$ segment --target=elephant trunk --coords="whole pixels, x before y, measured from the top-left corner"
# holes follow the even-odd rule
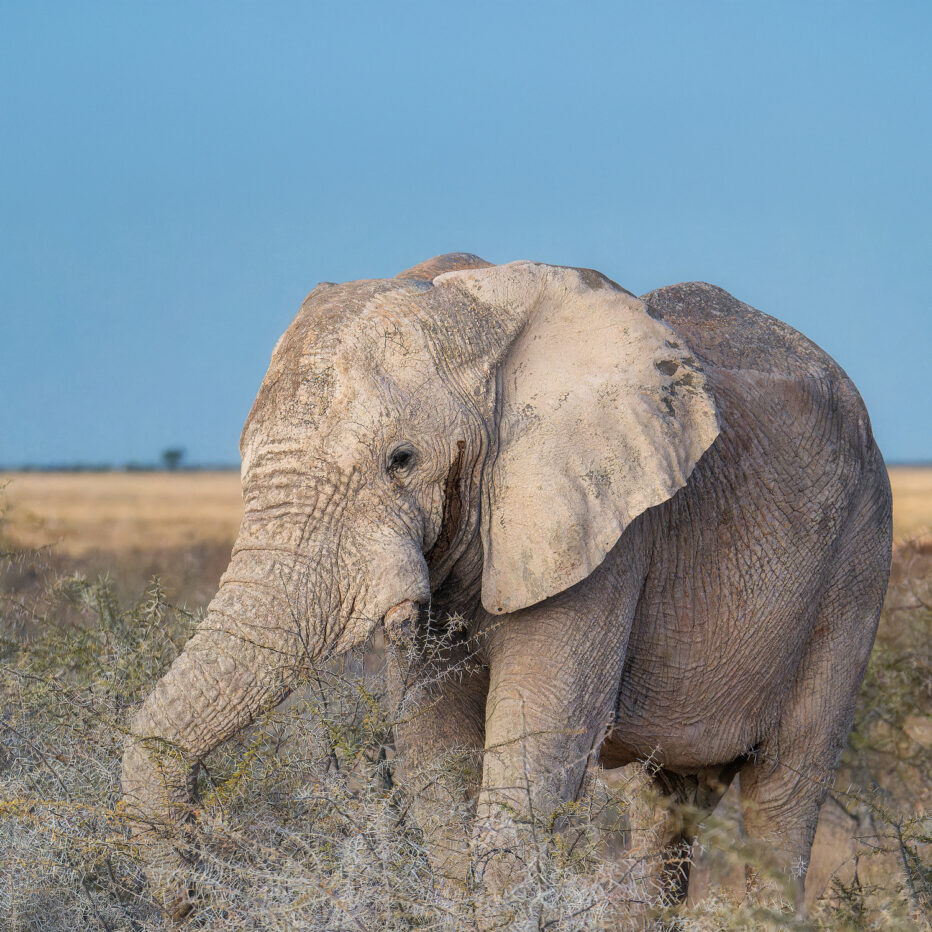
[[[286,570],[276,563],[274,554],[260,554],[248,549],[235,555],[197,631],[132,719],[123,757],[122,790],[136,839],[147,847],[148,876],[160,901],[172,915],[184,915],[189,901],[187,890],[179,881],[184,867],[184,827],[191,815],[198,764],[211,750],[286,696],[300,671],[322,651],[328,618],[310,617],[305,593],[330,590],[302,578],[295,558]],[[289,585],[290,580],[301,593],[299,608]]]

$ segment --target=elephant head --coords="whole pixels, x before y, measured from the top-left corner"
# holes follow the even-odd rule
[[[229,567],[199,629],[133,719],[124,761],[123,784],[127,802],[140,816],[177,822],[190,807],[195,766],[210,750],[284,696],[302,668],[327,653],[344,651],[363,641],[381,621],[393,636],[452,574],[493,615],[519,610],[575,585],[597,567],[635,516],[675,494],[718,432],[716,414],[699,366],[664,323],[650,316],[645,304],[597,272],[525,262],[493,267],[474,256],[458,255],[435,258],[392,279],[317,285],[277,345],[241,438],[244,515]]]

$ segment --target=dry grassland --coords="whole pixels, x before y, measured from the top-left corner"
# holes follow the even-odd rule
[[[95,551],[122,553],[128,551],[186,548],[199,543],[232,543],[243,511],[238,472],[129,473],[0,473],[0,495],[6,501],[4,535],[22,547],[38,547],[53,543],[61,554],[76,557]]]
[[[932,467],[892,467],[889,471],[893,493],[894,513],[894,533],[897,540],[913,537],[922,532],[926,532],[932,529]]]
[[[242,509],[237,472],[179,473],[0,473],[0,707],[0,928],[53,932],[82,928],[160,930],[167,928],[145,889],[140,863],[117,806],[124,721],[183,644],[226,567]],[[200,791],[217,801],[188,843],[198,852],[197,882],[205,897],[195,925],[201,929],[260,928],[276,932],[341,928],[473,928],[485,901],[467,890],[446,899],[430,885],[425,849],[399,818],[418,791],[384,778],[393,706],[383,697],[384,676],[366,673],[377,650],[309,689],[305,705],[283,706],[256,728],[219,748],[209,760]],[[792,925],[788,915],[738,908],[748,853],[741,847],[738,793],[733,787],[703,828],[690,883],[690,905],[674,924],[686,932],[733,929],[926,929],[932,909],[932,654],[932,468],[891,468],[896,539],[913,541],[895,547],[890,590],[836,785],[823,807],[807,882],[811,922]],[[638,859],[622,862],[617,878],[608,862],[550,858],[544,871],[533,874],[500,909],[534,919],[532,925],[574,930],[631,927],[653,895],[638,878]],[[612,820],[650,827],[653,804],[633,791],[605,803]],[[578,836],[599,839],[601,811],[594,805]],[[550,852],[566,852],[565,842],[539,827]]]
[[[239,475],[235,472],[165,473],[0,473],[0,505],[5,498],[5,535],[23,547],[36,547],[54,543],[61,554],[76,557],[96,551],[124,554],[128,551],[180,549],[203,543],[227,545],[233,542],[242,512]],[[932,467],[892,467],[890,473],[894,499],[894,528],[897,539],[905,539],[932,528]]]

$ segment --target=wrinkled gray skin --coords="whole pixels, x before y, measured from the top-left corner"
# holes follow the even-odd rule
[[[709,809],[739,771],[748,834],[771,845],[802,885],[824,788],[831,779],[851,723],[854,700],[868,660],[889,569],[891,493],[864,407],[852,383],[834,361],[796,331],[701,282],[663,288],[643,296],[643,305],[597,273],[540,267],[558,277],[572,274],[585,313],[586,293],[630,302],[645,327],[668,328],[665,346],[682,347],[695,399],[713,401],[718,424],[659,502],[619,518],[601,551],[590,540],[579,477],[550,482],[548,459],[561,457],[542,449],[540,466],[510,489],[540,521],[571,498],[564,536],[588,552],[555,560],[563,566],[536,580],[514,575],[533,562],[529,548],[550,548],[546,535],[521,538],[522,514],[496,515],[503,530],[485,527],[484,508],[517,508],[500,488],[497,499],[489,483],[515,429],[501,372],[522,372],[519,344],[541,299],[491,289],[486,302],[458,273],[434,281],[443,272],[487,268],[487,263],[466,254],[438,257],[392,279],[317,286],[279,343],[242,436],[245,513],[229,567],[202,624],[133,719],[123,763],[123,788],[129,809],[149,824],[182,824],[193,804],[194,776],[200,759],[284,696],[309,662],[361,642],[383,622],[391,639],[416,631],[419,608],[430,603],[434,619],[460,612],[478,633],[482,663],[468,676],[433,684],[420,712],[395,729],[399,756],[412,774],[450,749],[473,749],[482,761],[472,840],[438,829],[437,845],[490,853],[509,832],[520,834],[512,816],[533,802],[539,815],[582,792],[585,773],[597,761],[611,768],[652,755],[661,766],[656,786],[678,800]],[[174,855],[151,841],[155,892],[174,915],[187,909],[187,890],[158,880]],[[541,600],[504,612],[499,597],[519,589],[528,603],[569,571],[581,580]],[[647,423],[677,427],[681,410],[675,388]],[[494,570],[495,535],[511,534],[518,563]],[[507,883],[509,864],[483,860],[488,884]],[[692,826],[680,824],[667,835],[668,854],[689,841]],[[626,458],[648,472],[666,453],[636,451]],[[666,877],[673,898],[685,893],[686,874],[670,865]],[[465,859],[437,854],[438,866],[454,871]]]

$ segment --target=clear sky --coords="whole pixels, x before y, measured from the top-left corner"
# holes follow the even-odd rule
[[[496,262],[526,259],[598,268],[637,293],[682,280],[707,280],[801,329],[837,359],[861,388],[882,450],[889,460],[932,460],[932,2],[499,2],[495,3],[61,2],[0,0],[0,463],[157,460],[163,447],[184,445],[192,462],[238,462],[238,435],[277,338],[316,281],[388,276],[432,254],[464,249]]]

